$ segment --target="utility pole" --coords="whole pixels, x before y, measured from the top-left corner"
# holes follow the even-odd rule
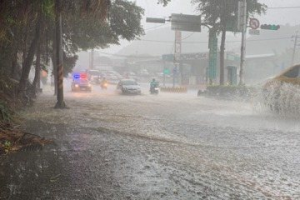
[[[247,20],[247,4],[246,0],[242,0],[244,1],[239,1],[238,12],[239,12],[238,21],[238,28],[241,30],[242,34],[241,49],[240,72],[239,74],[240,78],[239,85],[243,85],[244,83],[244,66],[245,62],[246,44],[246,38]]]
[[[183,73],[182,66],[180,62],[181,48],[182,44],[181,39],[182,41],[181,35],[181,31],[197,32],[201,32],[201,24],[202,26],[201,20],[201,16],[199,15],[192,15],[176,14],[172,14],[171,17],[167,20],[163,18],[151,18],[147,17],[145,22],[152,23],[164,23],[167,21],[171,21],[171,29],[176,31],[175,32],[175,45],[174,58],[173,79],[173,87],[175,87],[176,75],[179,70],[182,74]],[[184,76],[181,76],[181,80],[182,78]]]
[[[182,43],[181,44],[182,36],[181,31],[176,30],[175,33],[175,40],[174,57],[174,61],[173,78],[173,87],[175,87],[177,73],[179,72],[180,62],[181,53],[181,49]]]
[[[293,36],[294,40],[294,44],[292,57],[291,66],[293,66],[295,61],[296,47],[297,49],[298,43],[298,39],[299,35],[298,37],[298,31],[297,31],[295,36]]]
[[[66,105],[64,101],[63,82],[64,75],[63,74],[63,61],[62,42],[62,20],[61,7],[60,0],[56,0],[55,5],[56,12],[55,19],[55,24],[56,44],[56,57],[57,77],[57,102],[55,106],[55,108],[62,109],[66,108]]]
[[[89,55],[90,59],[90,64],[89,68],[92,69],[94,69],[94,49],[92,49],[90,53],[90,57]]]

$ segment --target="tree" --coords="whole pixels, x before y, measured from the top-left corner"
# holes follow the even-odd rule
[[[210,25],[213,30],[217,31],[217,33],[221,34],[220,57],[220,84],[224,86],[224,69],[225,49],[226,35],[228,23],[230,21],[236,16],[238,4],[238,0],[191,0],[192,3],[197,6],[197,10],[201,12],[200,13],[204,19],[204,23]],[[254,14],[261,14],[265,12],[267,7],[265,4],[259,3],[259,0],[247,0],[247,11],[248,17]],[[172,0],[158,0],[158,3],[163,3],[161,4],[166,5]]]
[[[32,89],[39,83],[39,70],[41,63],[47,63],[49,59],[55,59],[54,52],[55,54],[55,19],[56,15],[55,6],[55,0],[32,0],[28,1],[20,0],[12,0],[8,1],[0,1],[0,72],[9,75],[19,81],[19,89],[20,93],[28,90],[28,75],[33,63],[34,57],[37,70]],[[88,0],[84,1],[80,0],[60,0],[63,27],[62,31],[63,35],[61,48],[64,62],[64,75],[68,74],[74,66],[77,58],[76,53],[81,50],[85,50],[93,48],[105,48],[112,44],[118,44],[121,38],[132,40],[144,33],[140,23],[142,18],[143,10],[134,3],[127,0]],[[22,64],[18,65],[22,60]],[[20,60],[21,56],[24,59]]]
[[[220,55],[220,85],[224,85],[224,74],[225,62],[224,64],[225,56],[225,48],[226,34],[228,26],[228,22],[236,18],[237,9],[238,5],[238,0],[193,0],[192,2],[197,5],[198,10],[200,11],[202,16],[204,17],[204,21],[208,24],[213,25],[211,26],[221,34]],[[266,9],[266,5],[259,3],[258,0],[247,0],[247,13],[248,17],[254,14],[260,14],[264,13]]]

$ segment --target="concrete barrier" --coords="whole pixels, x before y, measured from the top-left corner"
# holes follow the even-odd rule
[[[160,90],[162,92],[178,93],[185,93],[187,92],[187,88],[185,87],[161,87]]]

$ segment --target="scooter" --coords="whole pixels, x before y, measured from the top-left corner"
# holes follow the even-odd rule
[[[108,83],[106,82],[104,82],[100,84],[101,88],[101,89],[105,89],[105,91],[108,87]]]
[[[158,94],[159,92],[159,88],[157,87],[151,87],[150,90],[150,94]]]

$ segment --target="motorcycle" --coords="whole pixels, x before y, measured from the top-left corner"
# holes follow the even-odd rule
[[[158,94],[159,93],[159,89],[158,86],[151,86],[150,89],[150,94]]]
[[[106,82],[101,82],[100,87],[101,85],[101,89],[105,89],[105,91],[108,87],[108,83]]]

